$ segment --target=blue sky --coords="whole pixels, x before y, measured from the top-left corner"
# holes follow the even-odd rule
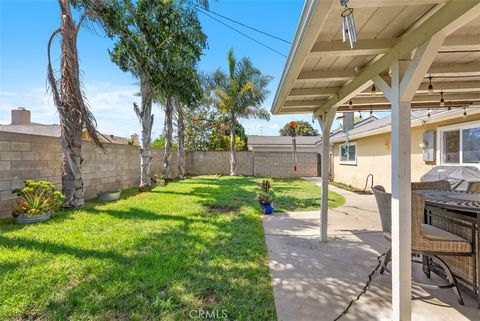
[[[43,123],[58,123],[58,117],[50,96],[46,91],[46,47],[49,36],[58,27],[59,21],[58,3],[54,0],[0,0],[0,124],[7,124],[10,120],[10,111],[12,107],[22,106],[32,110],[32,121]],[[100,29],[95,30],[84,28],[79,35],[78,46],[83,82],[89,103],[97,119],[100,131],[109,134],[128,136],[134,132],[139,132],[139,125],[132,108],[132,102],[139,100],[133,95],[138,89],[137,81],[129,74],[123,72],[110,61],[107,50],[112,47],[112,42],[104,36]],[[204,53],[198,68],[205,72],[210,72],[219,67],[226,70],[226,53],[233,46],[237,57],[248,56],[264,73],[274,77],[269,87],[271,93],[264,106],[270,108],[286,59],[199,13],[203,28],[208,37],[208,48]],[[211,10],[288,40],[292,40],[303,5],[302,0],[279,1],[239,1],[211,1]],[[289,121],[302,119],[311,121],[311,115],[273,116],[270,122],[259,120],[241,120],[249,134],[278,135],[279,128]],[[235,27],[264,43],[287,55],[290,49],[290,45],[253,32],[235,25]],[[154,137],[162,132],[163,124],[163,114],[159,106],[155,106]],[[58,40],[53,51],[54,63],[59,64]]]

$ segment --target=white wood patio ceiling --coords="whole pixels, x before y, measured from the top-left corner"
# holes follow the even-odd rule
[[[322,0],[318,1],[307,1],[299,23],[292,48],[279,85],[271,111],[274,114],[314,113],[331,104],[337,98],[338,111],[347,111],[353,109],[348,104],[351,98],[354,110],[383,110],[390,109],[390,104],[377,87],[377,95],[371,95],[371,81],[347,99],[339,94],[351,89],[345,87],[367,67],[373,64],[416,29],[417,29],[449,1],[435,0],[350,0],[348,6],[353,8],[358,38],[358,42],[353,49],[341,40],[342,35],[340,14],[343,10],[338,0]],[[480,106],[480,8],[479,1],[471,0],[474,6],[470,13],[469,22],[448,35],[436,55],[424,79],[412,101],[412,108],[438,108],[440,103],[440,91],[444,91],[445,107]],[[435,93],[428,96],[428,76],[432,76],[432,82]]]

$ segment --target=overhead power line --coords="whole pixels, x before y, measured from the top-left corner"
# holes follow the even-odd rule
[[[198,7],[196,7],[188,2],[185,2],[188,4],[192,6],[199,12],[204,14],[205,15],[218,22],[230,29],[242,35],[247,38],[264,47],[286,58],[287,56],[281,52],[261,42],[239,30],[232,26],[231,26],[217,18],[211,15],[202,9]]]
[[[213,11],[209,9],[208,8],[208,12],[222,18],[234,23],[235,23],[244,27],[265,35],[283,42],[289,44],[291,44],[291,42],[282,38],[256,28],[235,20],[226,16]],[[198,9],[204,9],[189,1],[187,1],[187,5],[188,4]]]

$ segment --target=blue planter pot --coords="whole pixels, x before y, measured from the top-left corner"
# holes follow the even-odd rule
[[[271,215],[273,212],[273,206],[270,204],[259,203],[262,209],[262,212],[267,215]]]

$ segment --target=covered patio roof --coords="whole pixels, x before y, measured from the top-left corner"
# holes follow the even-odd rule
[[[297,31],[271,110],[272,114],[286,114],[313,113],[337,105],[338,111],[361,110],[390,110],[390,103],[377,85],[377,95],[372,95],[373,75],[384,73],[388,75],[391,59],[395,56],[409,54],[429,38],[433,29],[446,35],[429,49],[429,61],[421,66],[415,67],[424,69],[418,76],[424,76],[412,99],[412,108],[428,108],[439,107],[441,90],[444,94],[445,106],[460,107],[475,105],[480,106],[480,19],[473,19],[479,16],[478,1],[454,1],[446,6],[448,1],[412,0],[349,0],[348,6],[353,8],[357,32],[358,42],[352,50],[347,42],[342,42],[342,31],[340,15],[343,9],[338,0],[307,1],[301,16]],[[428,94],[429,76],[431,76],[434,94]],[[464,6],[472,8],[467,10]]]
[[[330,130],[337,111],[373,110],[391,110],[392,128],[391,145],[392,167],[391,206],[392,290],[392,319],[398,321],[411,321],[411,110],[418,108],[480,108],[480,0],[317,0],[307,0],[299,22],[295,38],[271,110],[272,114],[288,114],[311,113],[318,119],[322,130],[322,155],[328,155]],[[328,238],[328,193],[329,157],[322,157],[321,168],[322,184],[320,218],[320,240],[325,243]],[[353,11],[358,41],[350,49],[350,43],[342,41],[342,29],[341,16],[345,2]],[[434,93],[429,92],[430,76]],[[376,89],[380,94],[372,93],[372,84]]]

